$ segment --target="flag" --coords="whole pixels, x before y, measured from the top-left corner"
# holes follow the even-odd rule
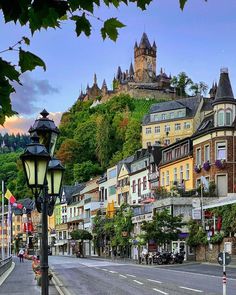
[[[5,194],[5,198],[9,200],[10,204],[12,204],[16,203],[16,199],[15,198],[9,190],[7,189],[6,193]]]

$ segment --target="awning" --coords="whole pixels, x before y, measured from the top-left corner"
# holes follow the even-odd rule
[[[58,242],[60,243],[55,243],[54,246],[62,246],[68,243],[62,242]]]

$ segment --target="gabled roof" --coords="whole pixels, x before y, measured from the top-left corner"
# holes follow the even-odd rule
[[[35,209],[35,201],[29,198],[27,198],[23,199],[17,200],[17,203],[24,205],[22,206],[26,208],[26,212],[27,214],[31,212],[31,211]],[[12,210],[15,215],[21,215],[23,214],[23,210],[16,207],[12,207]]]
[[[66,201],[69,206],[73,200],[73,195],[75,195],[79,193],[85,186],[85,184],[81,183],[83,184],[78,184],[73,186],[65,185],[63,186],[63,190],[65,193]]]
[[[119,175],[122,165],[124,164],[128,172],[130,173],[130,165],[133,161],[134,159],[134,155],[130,156],[118,162],[117,167],[117,176]]]

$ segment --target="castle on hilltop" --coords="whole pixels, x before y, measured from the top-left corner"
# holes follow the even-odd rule
[[[157,47],[154,40],[153,45],[150,44],[147,34],[143,33],[140,43],[135,42],[134,49],[134,68],[132,63],[132,61],[128,70],[122,71],[120,66],[118,67],[116,75],[113,80],[113,89],[109,91],[105,79],[104,80],[101,88],[98,87],[96,73],[94,76],[94,82],[92,86],[87,85],[86,92],[81,91],[80,95],[78,99],[83,101],[93,100],[99,104],[98,100],[105,102],[115,95],[123,93],[128,94],[132,97],[139,98],[165,98],[174,99],[176,96],[175,89],[171,85],[171,75],[167,75],[161,67],[159,75],[156,74],[157,54]]]

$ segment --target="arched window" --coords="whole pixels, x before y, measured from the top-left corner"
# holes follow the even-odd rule
[[[224,124],[224,110],[220,110],[219,112],[218,110],[217,119],[217,125],[219,126],[223,126]]]
[[[225,116],[225,121],[226,125],[231,125],[232,123],[232,110],[230,109],[226,109]]]

